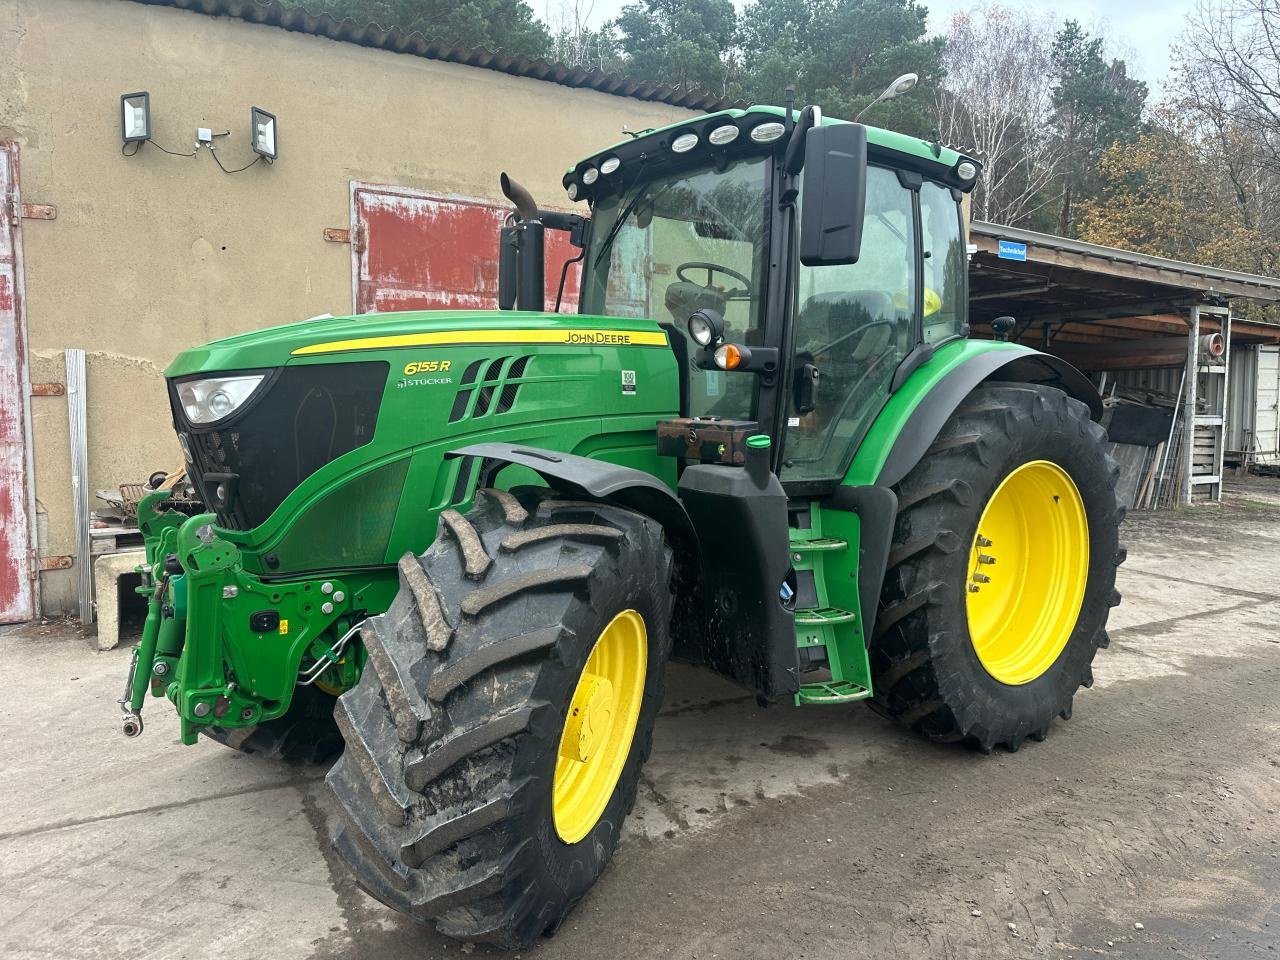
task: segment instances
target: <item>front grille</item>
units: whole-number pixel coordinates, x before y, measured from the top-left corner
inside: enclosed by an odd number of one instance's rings
[[[213,429],[189,426],[177,396],[177,381],[169,384],[176,429],[186,434],[193,461],[193,480],[206,503],[217,504],[218,479],[204,479],[209,474],[234,474],[232,500],[218,511],[219,524],[234,529],[249,529],[263,522],[299,484],[331,461],[372,441],[389,368],[385,361],[288,366],[275,373],[237,416]]]
[[[532,357],[525,355],[516,358],[500,357],[490,360],[476,360],[468,365],[459,381],[459,389],[454,399],[449,418],[450,423],[508,413],[513,409]]]

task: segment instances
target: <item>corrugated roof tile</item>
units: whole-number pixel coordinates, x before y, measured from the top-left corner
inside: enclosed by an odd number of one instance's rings
[[[312,14],[300,6],[283,4],[278,0],[133,0],[148,5],[172,7],[213,16],[224,16],[383,50],[497,71],[583,89],[587,89],[690,109],[711,111],[742,105],[703,89],[681,88],[639,80],[600,70],[587,71],[557,62],[454,44],[428,37],[417,31],[406,31],[372,22],[362,25],[349,18],[338,20],[328,14]]]

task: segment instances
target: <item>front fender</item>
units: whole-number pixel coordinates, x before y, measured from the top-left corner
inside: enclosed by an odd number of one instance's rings
[[[932,359],[915,371],[890,398],[865,437],[844,480],[844,484],[894,486],[917,464],[954,411],[974,388],[987,379],[1042,384],[1056,387],[1089,406],[1092,418],[1100,420],[1103,410],[1101,398],[1089,379],[1072,365],[1063,360],[1021,345],[983,340],[963,340],[942,346]]]
[[[445,458],[476,457],[486,466],[480,481],[481,486],[491,485],[496,474],[507,465],[522,466],[538,474],[554,489],[574,495],[615,503],[652,517],[662,525],[673,548],[679,572],[696,579],[700,570],[699,542],[692,523],[679,499],[662,481],[640,470],[586,457],[524,445],[498,442],[483,442],[448,451]]]

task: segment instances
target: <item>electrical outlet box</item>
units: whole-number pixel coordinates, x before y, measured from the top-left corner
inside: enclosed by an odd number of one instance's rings
[[[211,128],[197,128],[197,142],[205,144],[210,144],[213,138],[213,134]]]

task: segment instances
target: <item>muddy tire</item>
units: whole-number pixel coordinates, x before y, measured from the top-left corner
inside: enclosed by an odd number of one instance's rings
[[[1106,452],[1106,432],[1091,420],[1086,406],[1052,387],[1021,384],[992,384],[975,389],[952,416],[920,462],[897,487],[898,512],[871,653],[875,709],[933,741],[964,742],[985,752],[1000,744],[1015,751],[1027,737],[1043,740],[1054,717],[1070,717],[1075,691],[1094,682],[1091,664],[1098,649],[1107,645],[1106,621],[1121,595],[1115,590],[1116,568],[1125,559],[1118,532],[1125,511],[1114,494],[1119,469]],[[1084,584],[1074,624],[1068,611],[1058,643],[1045,646],[1033,669],[995,665],[981,654],[983,626],[970,618],[970,591],[997,590],[1041,575],[1054,555],[1047,534],[1025,519],[1027,538],[1020,565],[998,566],[979,534],[980,521],[989,525],[986,510],[1019,468],[1044,471],[1052,483],[1065,472],[1078,494],[1088,534],[1077,550],[1082,568],[1087,550],[1087,571],[1065,579]],[[1059,497],[1037,494],[1049,505],[1045,527],[1054,526]],[[1050,585],[1045,590],[1077,588]]]
[[[520,948],[553,931],[599,877],[615,848],[622,822],[634,803],[641,767],[650,752],[652,727],[662,698],[663,666],[670,653],[672,556],[657,522],[626,509],[600,504],[482,490],[469,514],[443,513],[435,544],[421,557],[400,560],[401,592],[385,614],[370,621],[362,636],[370,658],[358,685],[341,697],[335,712],[347,749],[328,776],[339,810],[332,841],[368,894],[454,938]],[[616,752],[621,771],[595,824],[578,842],[565,842],[558,833],[552,796],[566,715],[601,631],[623,611],[638,611],[647,631],[642,680],[632,687],[639,715],[628,744]]]
[[[313,686],[296,687],[289,709],[282,716],[252,727],[241,728],[201,727],[200,732],[211,740],[241,752],[291,761],[321,763],[331,759],[342,751],[344,743],[334,718],[335,697]]]

